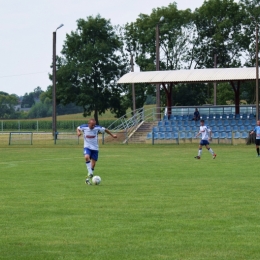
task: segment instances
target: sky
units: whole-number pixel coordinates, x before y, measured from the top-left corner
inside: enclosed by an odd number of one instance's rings
[[[164,6],[166,7],[175,1],[167,0],[100,0],[26,0],[21,1],[17,0],[0,0],[0,91],[21,96],[27,93],[33,92],[39,85],[44,92],[51,83],[48,74],[52,72],[50,67],[52,62],[53,33],[60,24],[64,24],[64,26],[57,30],[57,42],[56,53],[59,55],[67,35],[76,30],[77,26],[76,21],[81,18],[85,19],[89,16],[95,16],[99,14],[103,17],[110,20],[112,25],[123,25],[135,21],[140,13],[151,15],[152,9]],[[189,8],[193,11],[198,8],[203,4],[204,0],[175,0],[180,11]]]

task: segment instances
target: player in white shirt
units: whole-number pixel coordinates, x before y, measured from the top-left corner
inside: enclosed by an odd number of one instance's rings
[[[198,137],[201,133],[201,140],[199,146],[198,155],[194,157],[197,159],[200,159],[202,154],[202,146],[204,146],[205,145],[209,152],[212,154],[214,160],[216,158],[216,154],[214,152],[209,146],[209,140],[211,139],[211,135],[212,133],[210,129],[205,125],[203,124],[205,123],[204,120],[200,120],[200,130],[198,134],[195,136]]]
[[[113,134],[107,129],[98,125],[96,125],[96,123],[95,119],[89,119],[88,124],[84,124],[82,125],[77,127],[77,135],[80,136],[83,132],[84,142],[84,147],[83,151],[86,162],[86,166],[88,171],[88,177],[86,180],[86,184],[92,185],[91,184],[90,180],[92,179],[95,166],[98,159],[98,152],[99,148],[98,143],[98,133],[103,133],[105,132],[110,135],[114,138],[117,138],[117,136]]]

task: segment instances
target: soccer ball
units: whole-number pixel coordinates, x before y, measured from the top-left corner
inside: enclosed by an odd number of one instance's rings
[[[101,182],[101,180],[100,176],[94,176],[92,179],[92,183],[95,185],[99,185]]]

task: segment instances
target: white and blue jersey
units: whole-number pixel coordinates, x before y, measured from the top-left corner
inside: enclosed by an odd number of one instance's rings
[[[209,143],[208,141],[210,137],[209,133],[212,131],[208,128],[208,127],[204,125],[205,126],[200,126],[200,130],[199,132],[201,135],[201,140],[200,144],[203,145],[208,145]]]
[[[88,124],[84,124],[80,126],[79,125],[77,129],[78,129],[83,132],[84,142],[84,148],[87,148],[91,150],[97,150],[99,149],[98,140],[98,133],[103,133],[105,132],[105,128],[98,125],[94,125],[96,126],[92,129],[91,130],[88,126]]]
[[[260,139],[260,126],[256,126],[253,131],[256,133],[256,139]]]

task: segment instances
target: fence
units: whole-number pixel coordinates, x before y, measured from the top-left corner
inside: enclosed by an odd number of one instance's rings
[[[1,120],[0,123],[0,130],[1,132],[10,131],[26,131],[41,132],[45,131],[46,132],[51,132],[52,130],[52,121],[50,120]],[[57,131],[75,131],[77,126],[81,125],[86,123],[86,120],[66,120],[62,121],[61,120],[57,121]],[[105,127],[107,127],[115,120],[103,120],[105,121],[100,121],[100,124]]]

